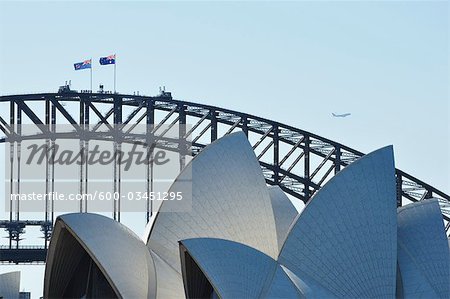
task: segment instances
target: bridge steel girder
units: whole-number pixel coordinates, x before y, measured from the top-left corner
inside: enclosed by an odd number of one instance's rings
[[[164,93],[155,97],[101,93],[82,93],[70,92],[0,96],[0,103],[10,103],[10,127],[18,124],[13,112],[23,111],[36,125],[44,123],[27,104],[31,102],[49,103],[51,108],[45,120],[46,128],[50,125],[50,130],[55,138],[59,137],[53,128],[56,123],[56,110],[79,131],[83,124],[89,124],[89,113],[91,109],[99,119],[94,128],[92,137],[102,139],[112,137],[105,133],[96,135],[94,133],[101,125],[112,126],[107,120],[112,115],[114,124],[131,124],[136,125],[145,119],[145,124],[153,127],[153,131],[141,136],[131,133],[132,129],[125,134],[122,132],[113,138],[118,143],[139,139],[146,141],[153,140],[154,134],[170,117],[176,117],[169,126],[177,124],[185,125],[188,117],[196,119],[189,131],[180,132],[181,140],[192,139],[191,148],[186,149],[183,144],[167,143],[166,149],[186,152],[194,157],[204,147],[222,136],[241,129],[248,137],[258,158],[267,184],[279,186],[286,193],[306,203],[330,177],[334,175],[364,154],[347,146],[312,133],[285,124],[248,114],[212,106],[177,100]],[[396,168],[397,203],[400,207],[405,200],[415,202],[434,197],[450,207],[450,196],[434,187]],[[76,122],[70,111],[61,105],[61,101],[80,103],[80,123]],[[36,139],[40,136],[24,136],[6,133],[0,139],[0,143],[10,140]],[[442,209],[448,234],[450,227],[450,210]],[[96,106],[98,104],[108,104],[112,107],[103,115]],[[124,105],[132,108],[132,112],[124,118],[122,114]],[[112,216],[120,221],[120,202]],[[120,170],[115,174],[116,182],[115,187],[120,189]],[[156,121],[155,112],[165,115],[160,122]],[[225,134],[220,135],[219,126],[226,126]],[[151,216],[151,207],[147,207],[146,220]],[[49,217],[53,222],[53,208],[49,208]],[[151,186],[151,170],[148,169],[148,182]],[[54,179],[51,175],[51,188],[54,189]],[[286,154],[282,154],[282,147],[287,148]],[[7,128],[2,120],[2,130]],[[182,159],[180,154],[180,165],[182,165]],[[12,217],[9,221],[15,221]],[[143,111],[141,116],[136,118]]]

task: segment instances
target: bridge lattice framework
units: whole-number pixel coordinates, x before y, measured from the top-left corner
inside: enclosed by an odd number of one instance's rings
[[[286,193],[306,203],[332,176],[365,154],[347,146],[301,129],[253,115],[212,106],[173,99],[170,93],[163,91],[159,96],[145,96],[103,93],[94,93],[87,91],[0,96],[0,105],[9,106],[9,113],[5,117],[0,116],[0,129],[4,134],[0,139],[0,143],[8,142],[13,153],[11,161],[11,172],[15,165],[17,172],[15,180],[11,179],[11,189],[20,194],[20,158],[21,142],[26,139],[38,139],[45,135],[26,136],[21,134],[20,129],[26,115],[27,122],[49,131],[55,138],[59,137],[55,129],[58,123],[67,123],[73,126],[75,134],[81,134],[84,126],[91,125],[95,133],[101,126],[106,126],[112,130],[114,125],[128,125],[127,130],[118,136],[99,131],[94,138],[111,140],[116,146],[121,143],[141,140],[145,141],[162,128],[171,128],[180,124],[180,138],[175,141],[166,140],[158,142],[158,147],[180,152],[180,169],[184,166],[184,155],[195,156],[208,144],[223,136],[238,130],[242,131],[248,136],[260,164],[267,184],[277,185]],[[0,246],[0,262],[17,263],[44,262],[55,214],[53,203],[46,201],[43,219],[33,220],[21,219],[20,209],[9,213],[9,219],[0,220],[0,227],[7,231],[10,245]],[[447,235],[450,227],[449,195],[401,170],[396,168],[397,203],[399,207],[407,202],[415,202],[433,198],[440,200]],[[26,226],[39,226],[44,236],[44,246],[21,246],[20,241]],[[46,163],[46,193],[54,191],[55,185],[54,167]],[[88,183],[87,170],[82,167],[80,169],[80,192],[86,191]],[[115,166],[113,176],[115,190],[120,190],[121,178],[120,167]],[[145,134],[133,134],[132,129],[139,124],[145,124],[153,129]],[[120,201],[114,204],[112,217],[120,222]],[[152,179],[152,170],[150,165],[147,170],[147,189],[151,189]],[[66,107],[66,103],[78,106],[77,117],[73,117],[74,111]],[[146,220],[151,216],[151,205],[147,203]],[[79,212],[87,211],[87,207],[80,202]],[[45,112],[43,116],[38,116],[35,110],[41,110]],[[185,128],[188,121],[191,126]],[[80,143],[80,147],[89,145]],[[35,109],[38,104],[42,109]],[[53,140],[46,140],[50,145]]]

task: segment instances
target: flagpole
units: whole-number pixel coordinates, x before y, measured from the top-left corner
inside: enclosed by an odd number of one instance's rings
[[[116,54],[114,54],[114,61],[115,59],[114,64],[114,93],[116,93],[116,65],[117,61],[116,58]]]
[[[92,85],[92,70],[93,66],[92,62],[92,58],[91,59],[90,77],[90,90],[91,94],[93,92]]]

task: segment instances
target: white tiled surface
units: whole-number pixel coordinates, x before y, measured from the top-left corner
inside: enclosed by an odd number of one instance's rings
[[[324,286],[337,297],[370,298],[395,298],[396,276],[397,234],[395,173],[392,147],[387,147],[367,155],[347,167],[325,185],[314,197],[299,216],[288,237],[280,255],[279,262],[301,278],[305,276]]]
[[[182,243],[201,269],[206,275],[210,282],[221,298],[259,298],[266,284],[270,283],[273,274],[277,266],[276,262],[270,257],[252,248],[242,244],[226,240],[206,238],[183,240]]]
[[[5,299],[17,299],[19,298],[20,286],[20,272],[18,271],[14,271],[16,272],[11,272],[0,274],[0,297],[2,297]]]
[[[403,291],[406,298],[450,298],[449,292],[450,278],[449,270],[450,262],[448,241],[445,232],[441,211],[437,200],[433,199],[429,199],[421,202],[415,203],[399,208],[398,213],[398,256],[403,285]]]
[[[268,289],[268,290],[262,298],[279,299],[286,299],[303,298],[307,298],[299,290],[284,271],[281,266],[277,264],[277,267],[272,280]]]
[[[183,283],[181,274],[180,274],[172,268],[158,256],[154,252],[150,251],[154,261],[157,274],[156,281],[157,291],[156,299],[184,299],[185,295]]]
[[[164,204],[153,222],[147,246],[132,232],[123,225],[103,216],[92,214],[64,214],[57,222],[52,240],[47,272],[56,264],[63,267],[60,255],[54,255],[56,241],[61,233],[62,227],[66,226],[92,257],[124,298],[184,298],[178,244],[181,240],[223,298],[395,298],[397,253],[405,298],[449,298],[450,274],[450,260],[449,241],[446,237],[440,209],[436,200],[428,200],[400,208],[397,215],[393,155],[391,147],[384,148],[367,155],[353,163],[332,179],[317,193],[300,215],[279,187],[266,187],[259,165],[244,134],[232,134],[213,143],[188,165],[186,173],[192,171],[193,181],[192,212],[164,212],[171,208]],[[186,185],[175,182],[170,191],[176,191]],[[2,294],[2,280],[0,275],[0,297]],[[50,273],[46,273],[46,284],[59,282],[47,282]]]
[[[156,294],[156,287],[155,270],[151,255],[144,242],[130,230],[123,225],[107,217],[95,214],[83,213],[61,215],[55,223],[55,234],[61,232],[61,227],[65,226],[69,231],[82,245],[110,281],[117,289],[123,298],[154,298]],[[46,279],[51,278],[52,267],[63,266],[64,260],[56,260],[50,259],[46,265]],[[58,235],[53,235],[49,250],[49,256],[53,258],[56,256],[51,252],[55,252],[54,243],[58,240]],[[53,284],[58,284],[57,277],[55,281],[46,281],[46,289]]]
[[[295,286],[300,294],[301,298],[316,298],[325,299],[339,298],[330,292],[327,288],[305,274],[303,273],[301,279],[295,274],[287,268],[283,266],[280,266]]]
[[[298,214],[297,210],[289,199],[279,186],[269,186],[269,193],[271,200],[275,220],[277,235],[278,248],[280,250],[286,238],[289,228]]]
[[[253,151],[244,134],[240,132],[229,135],[218,140],[207,147],[185,168],[187,172],[192,171],[193,184],[192,189],[192,209],[191,213],[173,212],[164,212],[166,208],[164,203],[153,225],[147,245],[165,261],[180,273],[180,263],[178,241],[186,239],[203,237],[218,238],[239,242],[250,246],[276,259],[278,251],[275,223],[268,190],[258,162]],[[169,190],[177,191],[177,181]],[[179,176],[183,179],[183,173]]]

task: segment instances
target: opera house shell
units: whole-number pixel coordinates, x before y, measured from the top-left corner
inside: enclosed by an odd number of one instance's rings
[[[392,146],[374,151],[346,167],[323,186],[308,203],[300,214],[279,187],[267,187],[255,154],[243,133],[235,133],[218,140],[207,147],[182,170],[192,172],[192,210],[188,212],[170,212],[170,205],[165,201],[149,223],[144,241],[123,225],[103,216],[88,213],[63,215],[57,218],[48,253],[45,273],[44,298],[285,298],[449,298],[450,266],[449,242],[446,236],[442,217],[437,199],[429,199],[397,209],[394,159]],[[183,190],[183,171],[171,187],[171,191]]]
[[[1,273],[0,276],[0,298],[3,299],[19,299],[20,293],[20,272],[18,271],[13,271],[15,272]]]

